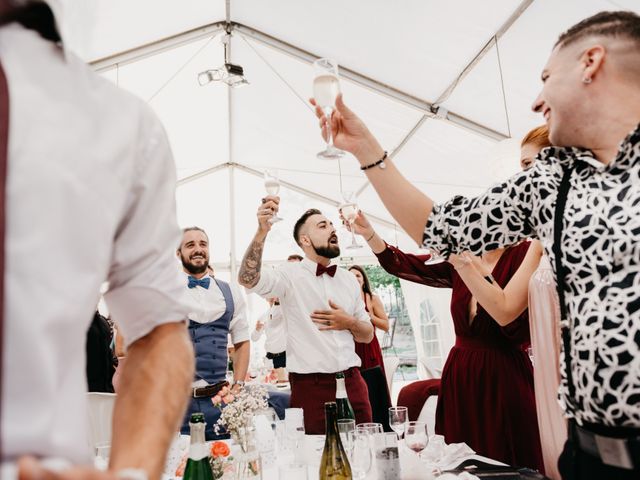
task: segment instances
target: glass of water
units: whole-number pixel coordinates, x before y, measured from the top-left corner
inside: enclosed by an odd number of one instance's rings
[[[408,411],[407,407],[403,407],[389,407],[389,423],[390,427],[394,430],[397,435],[398,439],[401,439],[405,429],[405,426],[408,420]]]

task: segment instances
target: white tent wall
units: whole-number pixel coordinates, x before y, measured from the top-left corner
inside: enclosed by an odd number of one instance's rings
[[[314,154],[323,147],[314,115],[306,101],[311,95],[312,59],[322,55],[337,59],[343,71],[342,89],[348,104],[359,113],[402,171],[417,186],[440,202],[456,194],[474,196],[518,169],[518,140],[531,128],[542,123],[541,117],[529,110],[541,86],[539,75],[558,35],[576,22],[600,10],[640,9],[638,0],[427,0],[392,2],[388,0],[314,1],[282,0],[140,0],[60,0],[65,8],[64,28],[71,48],[111,80],[148,102],[164,122],[176,158],[178,182],[177,197],[179,222],[184,226],[198,223],[212,235],[211,259],[220,275],[231,276],[255,230],[255,210],[265,191],[259,173],[266,169],[277,169],[283,182],[281,215],[285,220],[274,226],[265,250],[265,260],[272,265],[298,249],[290,236],[294,221],[306,207],[320,207],[337,223],[336,206],[344,190],[358,190],[360,207],[377,218],[376,225],[387,241],[414,251],[418,249],[401,233],[350,155],[339,163],[318,160]],[[225,22],[232,35],[230,60],[243,66],[250,85],[233,91],[220,83],[199,87],[196,74],[225,62],[221,43]],[[419,303],[428,297],[444,325],[451,325],[446,293],[403,284],[414,329],[421,336]],[[349,261],[364,263],[373,261],[367,248],[351,252],[343,250]],[[450,331],[442,330],[443,356],[454,339]],[[266,306],[262,300],[252,299],[249,306],[254,315]],[[342,248],[350,242],[349,234],[338,228]]]

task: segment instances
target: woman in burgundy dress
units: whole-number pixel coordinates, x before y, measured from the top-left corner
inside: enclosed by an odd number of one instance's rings
[[[385,270],[403,279],[435,287],[452,289],[451,311],[456,335],[456,343],[450,352],[443,369],[436,415],[436,433],[444,435],[446,443],[465,442],[479,454],[516,466],[525,466],[543,471],[534,393],[532,364],[525,350],[530,340],[527,309],[527,293],[528,281],[539,262],[541,251],[540,245],[524,242],[514,246],[489,252],[480,258],[463,255],[450,258],[449,262],[427,265],[423,264],[430,256],[408,254],[386,244],[375,232],[363,214],[359,214],[354,225],[356,231],[366,239]]]
[[[356,278],[361,286],[366,311],[369,313],[374,329],[378,328],[386,332],[389,330],[389,321],[380,298],[372,293],[369,280],[365,271],[360,265],[353,265],[348,269]],[[377,336],[374,334],[373,340],[367,344],[356,342],[355,347],[356,352],[362,361],[361,370],[380,366],[384,374],[384,367],[382,353]]]

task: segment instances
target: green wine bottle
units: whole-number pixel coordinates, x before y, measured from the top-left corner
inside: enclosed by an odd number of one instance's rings
[[[205,426],[206,428],[205,418],[203,413],[192,413],[190,419],[190,445],[188,458],[184,473],[183,480],[213,480],[213,475],[210,464],[209,453],[205,441]]]
[[[319,480],[352,480],[352,475],[351,468],[338,431],[337,424],[337,406],[335,402],[325,402],[326,437],[319,472]]]
[[[345,377],[343,372],[338,372],[336,375],[336,393],[337,415],[337,419],[350,419],[355,420],[355,415],[347,394],[345,383]]]

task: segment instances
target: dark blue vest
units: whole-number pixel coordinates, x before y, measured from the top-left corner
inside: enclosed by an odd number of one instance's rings
[[[215,321],[203,324],[190,320],[188,329],[195,350],[196,364],[195,380],[203,379],[211,384],[224,380],[226,375],[228,358],[227,346],[228,340],[229,326],[234,313],[234,305],[230,286],[225,282],[214,279],[221,291],[225,301],[225,313]],[[224,437],[215,434],[214,427],[220,415],[220,411],[212,405],[210,398],[192,398],[181,429],[181,433],[189,434],[189,418],[191,413],[200,412],[205,414],[206,424],[205,436],[208,441]],[[209,288],[214,288],[212,284]]]
[[[203,324],[190,320],[188,328],[195,351],[196,361],[195,380],[203,379],[211,384],[224,380],[226,375],[228,359],[227,345],[228,341],[229,326],[234,313],[234,305],[230,286],[225,282],[215,279],[214,280],[223,294],[226,308],[224,314],[215,321]]]

